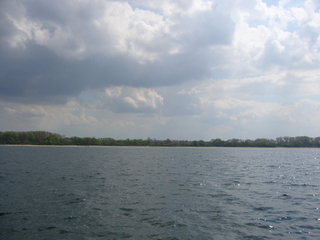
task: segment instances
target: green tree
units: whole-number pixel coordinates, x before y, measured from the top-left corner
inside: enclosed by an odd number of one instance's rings
[[[171,146],[172,145],[172,141],[170,139],[166,139],[168,140],[165,140],[165,145],[167,146]]]
[[[313,146],[313,142],[312,138],[305,136],[299,136],[294,138],[294,146],[297,147],[311,147]]]

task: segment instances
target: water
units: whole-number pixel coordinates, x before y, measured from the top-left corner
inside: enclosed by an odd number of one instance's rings
[[[149,148],[83,147],[44,147],[0,146],[0,239],[182,239],[320,239],[320,168],[320,149],[275,149],[215,148]]]

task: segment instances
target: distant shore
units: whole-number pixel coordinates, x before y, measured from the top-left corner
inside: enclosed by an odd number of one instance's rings
[[[0,147],[7,147],[5,146],[12,147],[64,147],[68,148],[66,147],[72,148],[70,147],[81,148],[89,147],[100,148],[189,148],[187,149],[194,148],[204,148],[208,149],[217,148],[224,148],[228,149],[232,148],[243,149],[258,149],[256,148],[272,149],[318,149],[318,147],[238,147],[218,146],[113,146],[93,145],[42,145],[22,144],[0,144]]]
[[[2,146],[11,146],[16,147],[20,146],[25,147],[99,147],[118,148],[229,148],[227,147],[208,147],[202,146],[204,147],[186,146],[113,146],[95,145],[41,145],[23,144],[0,144],[0,148]]]
[[[76,137],[78,136],[68,137],[55,133],[43,131],[36,131],[20,132],[9,131],[5,132],[0,132],[0,144],[8,146],[52,146],[77,147],[81,146],[100,147],[205,147],[209,148],[214,147],[225,147],[266,148],[274,148],[278,147],[293,148],[320,148],[320,137],[312,137],[304,136],[290,137],[286,136],[282,137],[277,137],[276,139],[260,138],[253,140],[247,139],[245,140],[233,138],[234,139],[223,140],[219,138],[211,139],[210,141],[198,140],[174,140],[170,139],[160,140],[154,138],[140,139],[116,139],[108,137],[103,138],[87,137]]]

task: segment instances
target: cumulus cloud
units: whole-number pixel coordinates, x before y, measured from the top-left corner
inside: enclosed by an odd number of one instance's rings
[[[11,1],[2,1],[1,6],[1,49],[3,53],[0,61],[7,63],[1,67],[2,76],[0,96],[30,101],[44,101],[51,102],[55,96],[61,102],[66,102],[68,96],[75,96],[85,89],[103,87],[110,85],[143,86],[171,85],[194,79],[200,79],[210,74],[210,56],[207,51],[199,50],[196,45],[230,44],[233,33],[233,23],[227,14],[221,14],[212,8],[210,2],[194,1],[189,4],[176,3],[172,7],[170,2],[152,6],[157,9],[148,9],[133,7],[135,3],[149,6],[146,2],[106,1],[57,1],[53,3],[34,0],[29,2]],[[169,12],[177,5],[175,14]],[[156,10],[164,10],[163,15]]]
[[[39,129],[73,132],[104,134],[100,129],[124,138],[126,133],[134,137],[143,132],[152,137],[159,136],[177,138],[209,138],[218,135],[223,138],[241,136],[263,137],[272,133],[278,134],[280,130],[287,135],[315,133],[311,129],[318,129],[316,121],[319,113],[320,15],[320,3],[314,0],[295,1],[291,0],[254,0],[238,1],[196,0],[186,1],[106,0],[83,1],[67,0],[49,1],[33,0],[29,1],[5,0],[0,2],[0,112],[3,117],[1,129]],[[270,126],[265,129],[260,126]]]
[[[109,108],[116,112],[126,112],[147,113],[151,113],[157,111],[163,104],[163,97],[156,92],[155,90],[143,88],[121,87],[115,87],[113,88],[106,88],[105,93],[106,99],[102,100],[105,104],[105,107]]]

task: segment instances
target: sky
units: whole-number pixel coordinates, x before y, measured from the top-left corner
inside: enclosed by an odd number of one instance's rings
[[[320,2],[316,0],[166,0],[159,1],[149,0],[57,0],[53,1],[33,0],[1,0],[0,8],[0,131],[27,131],[42,130],[70,136],[124,139],[145,139],[149,138],[179,140],[244,139],[269,138],[274,139],[281,136],[303,136],[320,137]]]

